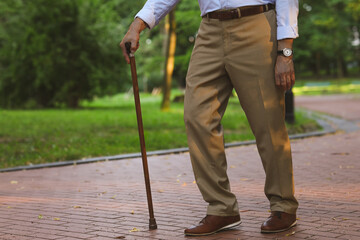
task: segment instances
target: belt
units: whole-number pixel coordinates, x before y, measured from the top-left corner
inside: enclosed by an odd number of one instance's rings
[[[225,10],[221,10],[208,13],[207,14],[203,16],[203,18],[207,18],[223,20],[229,20],[244,17],[258,14],[266,12],[270,10],[275,9],[275,5],[271,4],[265,4],[267,5],[248,6],[240,7],[235,9]]]

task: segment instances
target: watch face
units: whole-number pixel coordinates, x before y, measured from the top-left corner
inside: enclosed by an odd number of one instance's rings
[[[283,52],[284,56],[288,57],[292,55],[292,50],[291,49],[287,49],[287,48],[283,50]]]

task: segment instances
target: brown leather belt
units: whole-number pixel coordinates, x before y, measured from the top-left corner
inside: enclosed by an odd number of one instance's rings
[[[211,12],[203,16],[203,18],[207,18],[223,20],[229,20],[244,17],[258,14],[266,12],[270,10],[275,9],[275,5],[271,4],[266,4],[268,5],[248,6],[241,7],[234,9],[226,10],[222,10]]]

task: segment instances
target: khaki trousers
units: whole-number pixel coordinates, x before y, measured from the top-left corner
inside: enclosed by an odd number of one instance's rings
[[[275,86],[274,69],[277,54],[276,21],[276,12],[272,10],[266,13],[225,21],[203,18],[201,23],[188,70],[185,98],[184,117],[188,138],[191,160],[196,181],[199,189],[204,199],[208,204],[207,214],[211,215],[226,216],[239,215],[239,210],[235,195],[231,192],[227,172],[227,164],[224,149],[223,129],[221,123],[229,98],[234,87],[241,105],[246,115],[256,139],[257,146],[266,175],[265,186],[265,193],[270,202],[271,211],[282,211],[293,214],[297,211],[298,203],[294,196],[293,171],[290,144],[284,121],[284,92]]]

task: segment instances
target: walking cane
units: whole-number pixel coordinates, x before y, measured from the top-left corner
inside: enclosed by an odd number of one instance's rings
[[[130,41],[125,43],[128,56],[129,54],[130,61],[131,71],[133,86],[134,95],[136,111],[137,119],[141,150],[143,167],[146,188],[147,198],[149,213],[149,229],[157,229],[156,221],[154,217],[152,200],[150,183],[149,174],[145,144],[143,125],[142,118],[140,101],[139,94],[139,90],[138,85],[136,68],[135,57],[133,53],[131,53],[131,45]]]

